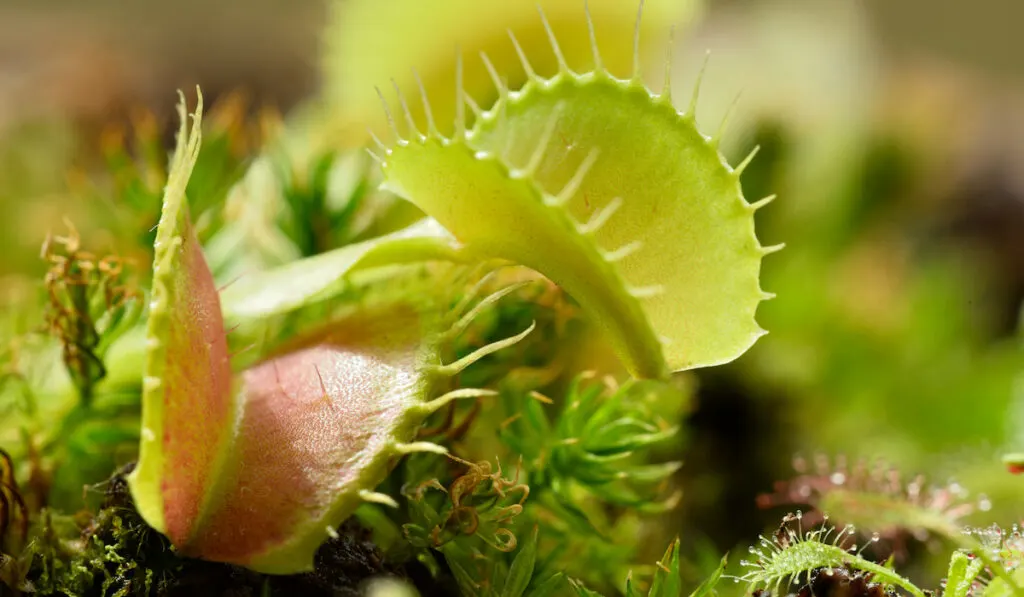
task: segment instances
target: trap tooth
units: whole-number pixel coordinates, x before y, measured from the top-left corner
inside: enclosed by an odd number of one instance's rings
[[[365,490],[360,490],[358,493],[359,498],[364,502],[378,504],[397,509],[399,505],[392,497],[386,494],[382,493]]]
[[[419,453],[430,453],[443,455],[448,453],[447,448],[438,444],[431,442],[421,441],[423,442],[399,443],[394,445],[394,450],[397,454],[404,455]]]

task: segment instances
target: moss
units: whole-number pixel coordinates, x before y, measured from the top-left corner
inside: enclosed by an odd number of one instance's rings
[[[337,537],[326,542],[316,554],[314,572],[284,576],[270,576],[235,566],[179,557],[165,537],[146,525],[135,509],[125,478],[135,465],[129,465],[118,471],[107,483],[102,508],[82,526],[73,524],[68,518],[44,515],[35,539],[29,547],[30,567],[20,587],[24,592],[39,596],[100,597],[259,597],[269,596],[354,597],[360,595],[360,588],[369,579],[383,575],[407,579],[423,596],[452,594],[451,578],[434,579],[419,562],[403,563],[390,561],[372,540],[370,531],[352,518],[339,528]]]

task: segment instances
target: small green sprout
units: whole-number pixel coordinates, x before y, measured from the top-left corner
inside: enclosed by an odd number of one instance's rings
[[[680,574],[680,542],[677,538],[670,544],[663,557],[657,562],[654,575],[647,593],[647,597],[683,597]],[[728,559],[723,557],[718,566],[690,595],[690,597],[712,597],[715,593],[715,588],[721,579]],[[570,580],[571,585],[578,597],[602,597],[600,593],[587,588],[582,582],[575,580]],[[627,579],[625,593],[626,597],[642,597],[643,595],[631,573]]]
[[[503,391],[503,403],[510,416],[502,425],[502,439],[524,458],[531,473],[530,482],[534,491],[540,494],[550,493],[559,509],[563,509],[569,518],[579,520],[581,528],[593,528],[590,518],[579,507],[581,495],[590,495],[603,502],[648,513],[664,512],[676,504],[680,496],[678,492],[665,492],[671,477],[680,467],[682,462],[648,464],[642,456],[654,447],[665,444],[677,436],[679,428],[658,415],[656,405],[661,398],[678,391],[662,382],[633,380],[619,386],[583,374],[574,379],[562,403],[561,411],[552,422],[546,408],[555,401],[535,392],[523,397],[516,392]]]

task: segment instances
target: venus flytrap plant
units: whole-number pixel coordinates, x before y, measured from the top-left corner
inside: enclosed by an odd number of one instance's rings
[[[232,375],[222,312],[235,321],[280,315],[332,296],[359,268],[440,259],[503,258],[521,262],[565,285],[609,334],[634,374],[659,378],[671,371],[733,358],[760,334],[752,312],[764,295],[756,284],[762,249],[753,235],[753,208],[742,200],[737,177],[687,117],[677,114],[666,97],[654,97],[638,80],[618,81],[604,70],[592,35],[596,71],[582,76],[569,71],[552,35],[561,73],[547,82],[537,78],[529,62],[522,60],[530,81],[514,96],[495,78],[501,100],[467,133],[463,101],[458,102],[455,139],[442,138],[429,117],[430,135],[387,151],[386,182],[439,220],[461,244],[429,220],[404,231],[269,270],[229,286],[218,296],[189,220],[183,192],[199,149],[198,126],[180,131],[157,235],[141,455],[130,481],[141,513],[186,555],[241,564],[272,574],[309,568],[314,549],[363,501],[392,502],[392,498],[372,492],[401,453],[444,450],[432,444],[410,443],[425,416],[456,398],[485,396],[487,391],[461,387],[428,402],[440,382],[483,356],[519,340],[527,332],[487,346],[450,364],[439,364],[443,341],[465,326],[465,317],[446,325],[428,310],[398,301],[377,308],[365,305],[320,332],[302,335],[237,377]],[[600,462],[620,459],[673,431],[648,429],[623,446],[619,427],[612,438],[587,434],[592,461],[579,471],[603,498],[633,507],[645,501],[612,485],[626,478],[612,470],[599,474]],[[675,273],[663,284],[642,286],[635,282],[653,272],[630,259],[631,250],[605,251],[601,243],[644,231],[653,242],[643,261],[673,245],[677,225],[711,238],[690,254],[671,253],[658,267]],[[666,320],[666,305],[658,296],[666,290],[689,292],[692,321]],[[509,142],[512,129],[533,148],[523,168],[511,168],[503,161],[523,148]],[[648,483],[666,478],[678,465],[638,468],[633,476]],[[590,147],[581,163],[558,169],[576,143]],[[556,135],[567,142],[560,160],[544,161]],[[636,180],[623,179],[619,163],[628,148]],[[653,130],[630,131],[638,123],[670,131],[652,148]],[[596,117],[609,124],[606,138],[589,138]],[[595,164],[620,174],[587,182]],[[497,230],[487,226],[496,209],[511,229]],[[431,185],[448,168],[453,187]],[[495,144],[505,147],[500,159],[481,152]],[[602,422],[616,412],[605,407],[590,414]],[[469,191],[483,186],[495,201],[487,202]],[[556,131],[563,113],[578,125]],[[448,208],[420,197],[452,197]],[[741,314],[739,325],[724,321],[724,311]],[[546,189],[568,175],[560,192],[552,196]],[[685,339],[677,351],[663,331]],[[694,189],[687,203],[678,196],[679,189]],[[404,108],[411,132],[416,130],[413,116]],[[598,210],[589,203],[591,197],[606,204]],[[601,153],[602,143],[619,150]],[[254,511],[265,523],[253,525]],[[713,279],[719,294],[707,290]]]
[[[502,24],[518,31],[499,45],[491,38],[464,47],[485,50],[474,64],[424,57],[438,68],[410,78],[421,90],[420,112],[413,112],[395,84],[404,133],[388,114],[395,145],[378,144],[381,172],[365,173],[355,161],[350,187],[330,196],[335,156],[319,146],[308,148],[309,163],[288,173],[266,155],[233,190],[223,210],[216,208],[237,160],[224,158],[201,173],[202,97],[189,125],[184,98],[155,238],[149,311],[140,348],[142,421],[138,461],[126,479],[140,517],[174,546],[171,562],[194,557],[279,575],[312,570],[316,551],[345,532],[339,525],[361,507],[399,505],[391,473],[411,453],[425,460],[463,447],[455,430],[441,446],[420,435],[424,421],[463,398],[478,400],[465,421],[493,423],[496,384],[505,390],[506,424],[474,461],[509,451],[526,461],[521,485],[478,465],[446,486],[451,506],[414,503],[408,543],[441,558],[465,594],[542,597],[569,589],[558,566],[578,555],[576,571],[599,565],[603,581],[625,569],[633,547],[591,549],[607,528],[626,535],[640,528],[639,514],[661,512],[676,503],[669,482],[679,463],[648,463],[644,453],[676,436],[675,419],[648,396],[667,388],[670,372],[725,362],[744,352],[763,332],[753,319],[758,303],[769,297],[757,284],[763,248],[754,234],[754,211],[771,199],[747,204],[738,179],[749,159],[733,169],[693,123],[697,92],[685,114],[672,107],[669,80],[659,95],[644,85],[642,31],[676,10],[649,0],[648,23],[620,18],[635,8],[601,0],[571,12],[554,0],[528,22],[511,6]],[[550,305],[552,326],[577,321],[562,303],[567,292],[606,336],[635,380],[572,385],[557,417],[548,419],[544,394],[520,392],[510,380],[512,367],[544,369],[518,381],[531,388],[568,381],[581,364],[563,356],[574,348],[525,345],[462,375],[469,366],[524,339],[533,329],[525,284],[543,275],[558,295]],[[125,558],[134,538],[114,530],[85,574],[54,580],[53,587],[89,586],[102,573],[101,593],[118,585],[107,574],[113,568],[149,586],[153,570]],[[355,222],[359,202],[383,175],[385,188],[410,200],[401,216],[366,228]],[[535,270],[513,284],[486,275],[472,290],[443,274],[468,271],[468,263],[488,270],[513,263]],[[651,597],[679,594],[679,542],[673,544],[655,575]],[[231,353],[262,326],[276,330],[253,354]],[[453,102],[434,96],[433,85],[452,69],[458,72]],[[551,55],[538,58],[531,38],[548,39]],[[51,533],[52,554],[74,544]],[[578,73],[567,66],[586,57],[594,64]],[[490,552],[504,552],[493,563],[481,564]],[[526,502],[528,480],[539,503]],[[632,66],[630,79],[614,76]],[[630,580],[627,595],[640,594]]]
[[[241,161],[224,131],[204,173],[200,157],[202,98],[189,128],[184,106],[156,233],[151,304],[143,340],[114,351],[113,339],[131,329],[137,311],[125,312],[115,265],[80,255],[73,235],[51,245],[76,257],[48,253],[55,266],[52,326],[63,341],[67,392],[93,413],[102,413],[106,365],[118,363],[119,413],[143,405],[140,456],[128,481],[136,508],[123,492],[81,529],[66,516],[39,514],[26,559],[0,558],[0,581],[44,594],[151,594],[191,564],[249,576],[264,594],[280,594],[275,576],[320,569],[321,555],[368,528],[375,537],[365,552],[401,566],[411,561],[448,590],[481,597],[597,596],[618,586],[627,597],[682,596],[682,544],[676,539],[656,565],[622,579],[640,550],[626,538],[662,533],[648,517],[675,506],[674,476],[680,465],[649,456],[676,439],[686,396],[667,379],[672,372],[731,361],[764,334],[753,316],[766,294],[758,281],[764,248],[754,233],[754,213],[772,198],[747,203],[739,180],[752,155],[733,168],[719,154],[720,133],[708,138],[695,126],[697,88],[683,113],[673,106],[670,63],[658,93],[644,76],[648,34],[694,4],[647,0],[646,20],[626,18],[636,7],[611,0],[543,0],[539,18],[529,4],[498,8],[457,0],[438,7],[392,0],[391,8],[353,0],[337,7],[350,34],[331,41],[353,45],[330,88],[346,126],[386,120],[393,138],[370,149],[381,168],[367,173],[368,156],[332,150],[364,142],[361,130],[322,144],[305,130],[262,155],[220,206],[223,193]],[[951,488],[925,489],[920,480],[826,464],[780,486],[762,505],[801,502],[889,538],[931,533],[955,542],[943,597],[1006,597],[1021,594],[1020,534],[992,530],[962,534],[961,519],[973,507]],[[899,588],[915,597],[927,594],[906,578],[855,549],[853,528],[784,529],[763,540],[737,583],[761,597],[798,588],[800,597],[883,597]],[[21,535],[37,509],[20,495],[22,487],[51,499],[57,493],[16,482],[9,457],[0,459],[0,535]],[[123,179],[131,220],[151,220],[163,159],[151,125],[143,176]],[[585,325],[577,310],[608,338],[633,379],[615,379],[623,371],[571,342]],[[391,102],[374,115],[360,97],[383,77],[396,76]],[[57,442],[71,451],[100,446],[103,433],[74,433],[66,440]],[[17,355],[2,353],[0,379],[20,381]],[[690,597],[710,597],[723,575],[725,560]],[[230,351],[266,330],[264,342],[243,357]],[[39,444],[33,430],[16,462],[29,462]],[[361,25],[391,9],[388,32]],[[437,11],[447,30],[426,28],[419,17]],[[438,37],[461,44],[463,58],[452,59]],[[137,240],[151,237],[150,227],[128,222]],[[191,561],[191,557],[244,566],[251,571]],[[401,38],[429,38],[429,52]],[[384,48],[367,56],[367,33]],[[401,91],[418,88],[420,101],[410,103]],[[535,321],[548,329],[524,342]],[[1005,464],[1016,473],[1022,458],[1008,456]],[[144,372],[127,357],[145,354]],[[20,408],[0,403],[0,415]]]
[[[734,169],[717,152],[717,137],[708,139],[697,130],[693,117],[697,92],[687,112],[680,115],[672,105],[668,81],[661,96],[653,94],[643,84],[637,55],[632,79],[620,81],[604,69],[593,26],[588,18],[595,69],[580,75],[570,70],[557,39],[545,23],[560,70],[551,79],[540,78],[524,54],[520,54],[528,79],[520,90],[510,91],[485,53],[480,56],[493,77],[499,99],[491,109],[480,112],[464,92],[461,65],[457,70],[457,96],[454,134],[445,137],[436,126],[424,87],[419,87],[428,127],[421,132],[402,94],[398,113],[384,103],[394,140],[389,147],[379,142],[376,157],[381,162],[386,188],[412,201],[448,229],[467,249],[482,256],[506,259],[531,267],[565,288],[608,336],[633,375],[658,379],[673,371],[728,362],[743,353],[764,331],[753,321],[757,303],[771,296],[758,287],[760,258],[778,247],[761,247],[754,234],[753,213],[772,198],[749,204],[743,199],[738,177],[750,158]],[[468,128],[467,105],[476,111],[473,128]]]

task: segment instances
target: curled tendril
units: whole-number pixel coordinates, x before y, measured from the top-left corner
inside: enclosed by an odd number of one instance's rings
[[[422,500],[427,490],[437,490],[448,494],[449,502],[441,512],[439,519],[429,531],[430,544],[436,549],[460,536],[476,535],[488,545],[500,551],[509,552],[516,550],[518,542],[514,533],[504,525],[512,522],[523,510],[523,506],[529,494],[529,487],[519,482],[521,461],[513,478],[505,479],[499,462],[495,469],[486,461],[474,463],[449,455],[452,460],[467,467],[467,471],[453,480],[446,489],[436,478],[420,484],[407,494],[414,500]],[[513,504],[506,501],[514,494],[518,494],[518,499]]]
[[[517,538],[512,532],[512,531],[506,528],[501,528],[494,532],[494,543],[489,542],[489,544],[501,551],[506,552],[511,552],[515,550],[517,546]]]

